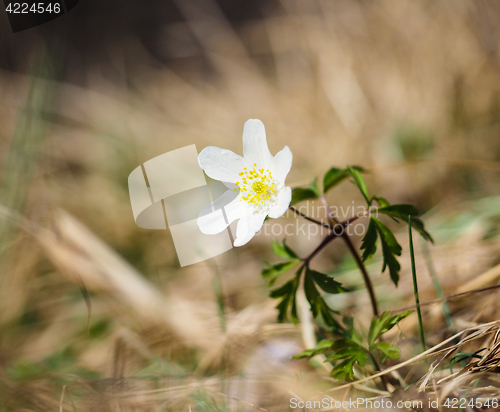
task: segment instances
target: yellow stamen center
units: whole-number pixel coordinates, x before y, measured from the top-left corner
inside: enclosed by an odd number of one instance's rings
[[[267,201],[276,194],[276,184],[269,170],[258,169],[256,164],[254,163],[255,167],[251,170],[244,169],[239,175],[242,177],[242,183],[238,182],[235,183],[239,190],[242,195],[240,199],[257,206],[263,202]]]

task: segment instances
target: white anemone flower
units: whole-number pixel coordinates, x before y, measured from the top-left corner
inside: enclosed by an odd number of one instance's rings
[[[291,188],[285,185],[285,179],[290,170],[292,162],[292,154],[287,145],[273,157],[268,148],[264,125],[260,120],[250,119],[245,123],[243,133],[243,158],[231,151],[212,146],[204,148],[198,157],[199,165],[210,178],[221,181],[230,189],[212,204],[209,213],[200,215],[197,221],[201,232],[205,234],[216,234],[221,232],[233,222],[239,218],[234,246],[242,246],[249,242],[260,229],[266,217],[278,218],[286,212],[291,200]],[[220,212],[223,206],[224,213]],[[236,198],[234,192],[238,192]]]

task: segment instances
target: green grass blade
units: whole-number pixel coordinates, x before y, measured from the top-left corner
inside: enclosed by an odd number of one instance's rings
[[[422,317],[421,313],[419,295],[418,290],[418,286],[416,274],[416,269],[414,251],[412,235],[412,229],[411,216],[408,216],[409,238],[410,252],[413,283],[417,314],[418,318],[419,326],[419,331],[422,348],[422,351],[425,352],[426,350],[425,337],[423,327]],[[426,366],[428,366],[427,363],[426,361]]]

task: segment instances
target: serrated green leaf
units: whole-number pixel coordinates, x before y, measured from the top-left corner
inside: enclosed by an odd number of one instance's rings
[[[313,356],[315,356],[314,350],[312,349],[307,349],[302,352],[296,355],[294,355],[290,358],[293,359],[297,359],[310,358]]]
[[[335,340],[334,340],[333,344],[332,344],[330,349],[337,351],[354,346],[359,346],[358,344],[350,339],[346,338],[340,338]]]
[[[319,312],[316,304],[316,300],[320,297],[320,295],[317,290],[315,284],[308,268],[307,267],[304,279],[304,289],[306,297],[311,307],[313,314],[314,318],[318,317]]]
[[[382,241],[382,238],[389,248],[392,253],[400,257],[402,249],[393,234],[388,227],[383,224],[380,220],[373,216],[371,218],[376,224]]]
[[[381,362],[385,362],[386,358],[388,357],[393,360],[397,359],[401,356],[401,352],[400,348],[394,345],[392,345],[388,342],[376,342],[371,349],[372,350],[379,350],[380,354],[380,358]]]
[[[369,207],[371,205],[371,201],[370,200],[366,183],[360,172],[357,168],[348,165],[347,169],[350,174],[353,178],[356,185],[359,189],[364,197]]]
[[[362,348],[358,347],[350,347],[352,348],[347,348],[340,351],[336,354],[331,356],[326,360],[331,361],[342,358],[346,359],[339,363],[332,369],[331,375],[336,379],[341,381],[345,380],[348,375],[351,380],[353,379],[354,368],[356,361],[360,366],[364,366],[368,357],[368,355]]]
[[[278,298],[282,297],[282,299],[276,307],[278,310],[278,321],[282,322],[286,319],[288,310],[291,302],[292,306],[292,310],[291,317],[293,322],[296,323],[297,319],[296,312],[295,296],[299,285],[300,276],[302,269],[301,267],[294,278],[283,285],[279,288],[271,291],[270,296],[273,298]]]
[[[290,259],[294,260],[299,259],[298,255],[287,245],[286,244],[286,238],[285,240],[284,238],[283,243],[281,243],[275,240],[271,240],[272,250],[274,254],[282,258],[286,259]]]
[[[352,381],[354,372],[353,370],[356,359],[352,358],[348,358],[335,366],[332,371],[331,374],[332,377],[340,381],[345,381],[348,376]]]
[[[430,243],[434,243],[433,239],[430,234],[426,231],[424,227],[424,223],[418,218],[412,218],[412,228],[413,228],[426,240],[432,242]]]
[[[322,353],[327,350],[332,346],[333,342],[332,340],[323,340],[319,342],[318,342],[314,348],[305,350],[299,354],[297,355],[292,356],[292,360],[293,359],[309,358],[318,354]]]
[[[387,332],[395,326],[398,322],[406,317],[414,311],[409,310],[397,315],[393,316],[392,315],[391,311],[386,311],[382,313],[379,317],[375,316],[372,319],[369,330],[368,335],[368,342],[370,346],[382,335]]]
[[[391,279],[396,286],[398,285],[399,279],[400,264],[394,255],[401,256],[401,247],[392,233],[380,220],[372,216],[371,218],[376,223],[382,247],[383,257],[383,264],[382,271],[383,273],[388,266]]]
[[[326,325],[334,329],[335,330],[342,330],[342,328],[340,324],[336,321],[332,315],[332,309],[330,309],[322,297],[320,297],[316,299],[316,305],[317,311],[321,316]]]
[[[342,287],[341,283],[337,282],[331,277],[325,274],[306,268],[306,272],[310,275],[318,286],[323,290],[328,293],[333,294],[343,293],[347,291],[346,289]]]
[[[365,236],[362,241],[361,248],[363,251],[362,256],[362,260],[365,261],[367,260],[375,254],[377,249],[377,238],[378,240],[377,234],[376,223],[370,218],[369,224]]]
[[[378,203],[380,207],[386,207],[390,205],[390,202],[386,199],[382,197],[378,196],[372,196],[372,200],[374,200]]]
[[[335,320],[331,314],[331,310],[326,303],[319,293],[316,287],[310,270],[307,267],[304,279],[304,289],[306,297],[311,307],[314,319],[321,315],[325,324],[335,329],[341,329],[340,324]]]
[[[411,310],[408,310],[392,317],[386,322],[385,328],[382,333],[384,333],[391,329],[400,321],[408,316],[415,311]]]
[[[357,346],[351,346],[353,347],[348,347],[340,350],[334,354],[327,357],[326,361],[332,362],[333,361],[343,359],[350,357],[358,357],[358,355],[361,359],[364,355],[365,359],[366,359],[367,354],[366,353],[363,349]],[[363,366],[363,363],[359,365]]]
[[[291,295],[286,295],[275,308],[278,309],[278,314],[277,321],[281,323],[285,321],[290,301],[291,301]]]
[[[316,199],[320,196],[320,192],[317,185],[316,180],[315,180],[307,187],[300,187],[292,189],[292,198],[290,204],[291,206],[301,201],[311,199]]]
[[[353,346],[351,345],[356,345],[361,346],[363,340],[356,330],[354,326],[354,319],[352,318],[347,317],[343,317],[343,322],[346,327],[343,333],[345,337],[346,341],[346,345]]]
[[[371,346],[383,333],[384,328],[386,323],[391,317],[391,311],[385,311],[379,316],[374,316],[371,322],[368,334],[368,342]]]
[[[377,211],[381,213],[385,214],[397,221],[396,219],[408,220],[408,215],[412,215],[412,226],[424,239],[433,243],[433,240],[430,234],[426,231],[424,227],[424,223],[420,219],[415,217],[418,213],[416,207],[410,204],[399,204],[395,205],[389,205],[378,208]]]
[[[270,297],[275,298],[277,298],[288,295],[293,291],[294,283],[294,279],[292,279],[284,284],[280,287],[270,292]]]
[[[334,342],[335,341],[329,340],[322,340],[316,344],[315,348],[314,348],[317,353],[321,353],[330,348]]]
[[[267,268],[263,269],[261,273],[263,277],[268,281],[268,286],[272,286],[277,279],[283,274],[289,270],[293,267],[296,266],[299,261],[291,261],[287,262],[282,262],[270,265]]]
[[[323,181],[323,188],[324,194],[330,189],[344,180],[349,176],[348,170],[333,167],[328,170],[324,176]]]
[[[318,196],[315,192],[310,189],[304,188],[295,188],[293,189],[292,190],[292,197],[290,205],[293,205],[304,200],[313,199],[319,198],[318,197]]]
[[[291,305],[290,318],[293,324],[296,325],[297,325],[298,321],[297,310],[296,298],[296,294],[294,293],[292,296],[291,301]]]
[[[418,211],[416,207],[410,204],[396,204],[394,205],[390,205],[378,208],[378,212],[391,216],[391,217],[400,218],[404,220],[408,220],[408,216],[414,216],[418,215]]]

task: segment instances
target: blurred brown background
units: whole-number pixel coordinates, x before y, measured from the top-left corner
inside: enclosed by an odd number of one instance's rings
[[[194,143],[199,151],[210,144],[242,153],[241,132],[247,118],[263,120],[272,154],[288,144],[295,158],[288,180],[291,185],[307,184],[332,166],[358,164],[371,170],[367,178],[371,191],[396,203],[415,202],[437,241],[432,252],[445,293],[450,294],[499,262],[500,82],[500,1],[439,1],[242,1],[208,0],[142,1],[81,0],[73,12],[37,28],[12,35],[5,13],[1,13],[0,62],[1,269],[0,280],[0,405],[7,410],[52,410],[59,405],[63,386],[79,410],[114,410],[113,401],[124,410],[254,410],[244,402],[274,410],[287,410],[286,398],[291,384],[279,385],[283,376],[292,377],[310,367],[287,358],[301,350],[300,328],[275,323],[275,310],[259,274],[265,260],[271,260],[269,236],[258,235],[251,243],[209,261],[180,269],[169,232],[144,230],[135,225],[128,197],[127,176],[135,167],[154,156]],[[402,254],[403,280],[395,294],[377,260],[370,268],[386,309],[412,304],[407,255]],[[347,285],[360,286],[359,276],[339,243],[323,254],[317,264],[325,271],[335,271]],[[458,324],[497,319],[493,291],[486,301],[465,302],[452,308]],[[328,195],[332,205],[361,204],[362,198],[347,182]],[[368,301],[362,289],[333,304],[339,309],[356,313]],[[424,299],[436,297],[418,246]],[[288,240],[302,255],[309,252],[319,240],[293,237]],[[429,309],[430,330],[438,330],[444,322],[438,306]],[[217,304],[216,296],[221,286],[224,305]],[[405,228],[401,227],[401,242],[406,249]],[[497,271],[480,284],[496,281]],[[290,214],[272,225],[294,220]],[[266,379],[282,389],[270,391]],[[234,376],[255,376],[237,383]],[[205,387],[192,389],[193,382],[203,382]],[[115,379],[127,377],[117,389]],[[72,410],[65,394],[63,407]]]

